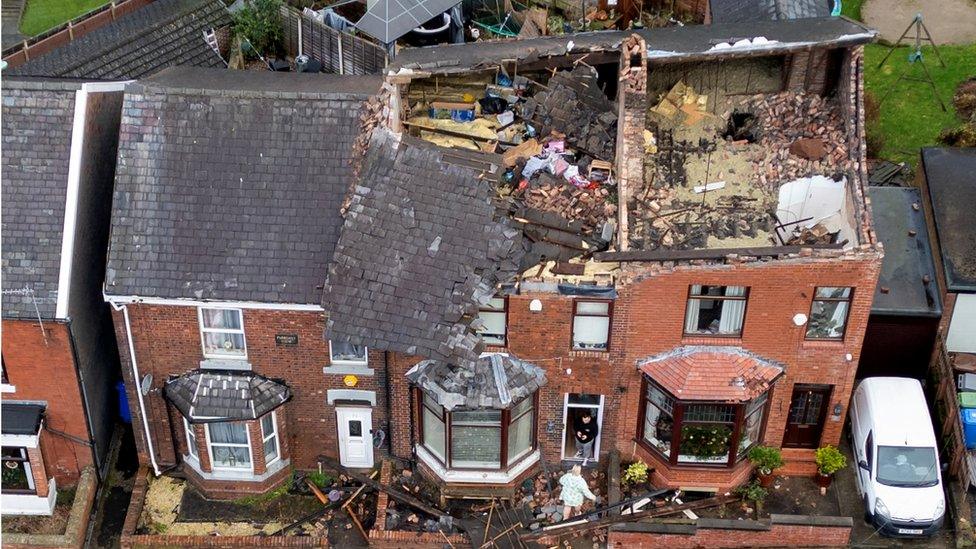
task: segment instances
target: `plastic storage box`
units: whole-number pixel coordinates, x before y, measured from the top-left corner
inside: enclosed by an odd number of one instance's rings
[[[976,392],[976,374],[968,373],[958,375],[958,390],[962,392]]]
[[[960,413],[962,421],[965,443],[967,449],[972,449],[976,448],[976,409],[963,408]]]
[[[958,397],[959,403],[962,408],[976,408],[976,392],[959,392]]]

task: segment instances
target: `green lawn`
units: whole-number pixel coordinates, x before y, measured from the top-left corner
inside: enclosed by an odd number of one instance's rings
[[[34,36],[68,21],[91,10],[107,3],[107,0],[27,0],[20,26],[21,33],[27,36]]]
[[[852,19],[860,21],[861,20],[861,8],[865,0],[842,0],[841,9],[841,14]]]
[[[904,71],[910,75],[924,76],[924,72],[918,64],[910,65],[907,60],[909,49],[905,47],[897,49],[880,69],[876,67],[890,48],[872,43],[865,48],[865,88],[879,100],[890,90],[890,95],[881,103],[878,127],[883,134],[885,141],[881,157],[894,161],[907,161],[913,164],[917,161],[920,147],[937,144],[936,139],[942,129],[960,125],[951,102],[956,86],[962,81],[976,75],[976,44],[960,46],[940,46],[939,51],[947,64],[945,68],[941,67],[931,48],[923,48],[924,63],[930,72],[942,99],[946,104],[949,112],[943,112],[929,85],[922,82],[902,81],[892,88],[899,75]]]

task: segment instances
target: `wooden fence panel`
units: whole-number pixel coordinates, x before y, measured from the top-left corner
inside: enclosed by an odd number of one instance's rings
[[[306,15],[286,6],[282,6],[282,15],[285,38],[285,45],[289,54],[293,56],[298,54],[299,49],[298,45],[300,36],[302,53],[322,63],[324,72],[357,75],[380,74],[387,65],[386,51],[382,46],[356,36],[340,32]]]

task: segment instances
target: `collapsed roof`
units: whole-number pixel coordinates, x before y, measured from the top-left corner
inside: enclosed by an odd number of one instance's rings
[[[320,287],[343,223],[339,208],[353,175],[353,145],[360,133],[360,112],[365,100],[379,91],[380,78],[215,70],[178,66],[128,87],[125,94],[105,291],[109,295],[316,304],[321,300]]]
[[[458,408],[484,408],[505,409],[531,395],[548,382],[545,371],[536,365],[499,352],[480,357],[477,361],[461,367],[443,361],[423,360],[406,373],[407,379],[422,389],[448,411]]]
[[[476,362],[483,344],[470,326],[481,305],[487,304],[502,283],[516,274],[523,252],[520,232],[492,205],[493,187],[477,170],[448,163],[440,148],[415,139],[403,138],[385,130],[375,130],[353,193],[325,286],[322,305],[330,315],[325,337],[460,364]]]
[[[55,77],[69,77],[102,80],[119,80],[142,78],[168,66],[187,65],[224,68],[226,64],[204,39],[204,32],[231,24],[231,18],[224,6],[218,0],[156,0],[142,7],[25,63],[4,70],[5,75],[21,75]]]

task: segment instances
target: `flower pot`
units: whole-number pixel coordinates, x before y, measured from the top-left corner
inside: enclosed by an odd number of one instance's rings
[[[771,471],[757,470],[757,478],[761,487],[767,488],[771,487],[774,483],[775,479],[775,475]]]
[[[818,486],[824,489],[828,488],[832,484],[833,475],[825,474],[818,472],[815,478]]]

